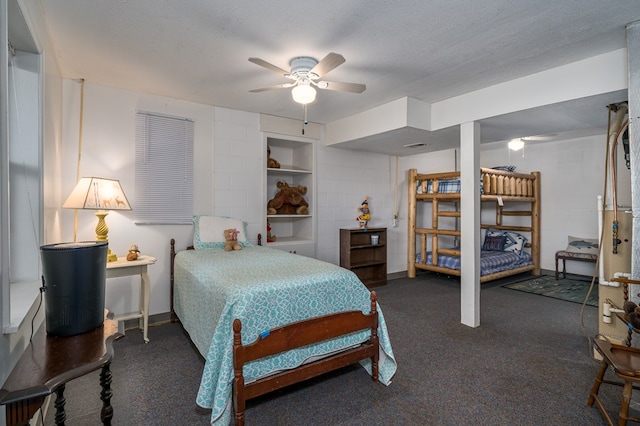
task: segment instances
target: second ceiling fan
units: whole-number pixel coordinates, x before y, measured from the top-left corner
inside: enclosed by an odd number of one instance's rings
[[[304,105],[311,103],[315,100],[316,92],[315,87],[326,90],[343,91],[354,93],[363,93],[367,87],[363,84],[355,83],[344,83],[321,80],[322,77],[346,61],[342,55],[331,52],[320,61],[310,57],[295,57],[290,62],[291,70],[287,71],[262,59],[251,57],[249,61],[291,80],[290,82],[262,88],[249,91],[254,93],[285,88],[292,88],[292,96],[295,101]]]

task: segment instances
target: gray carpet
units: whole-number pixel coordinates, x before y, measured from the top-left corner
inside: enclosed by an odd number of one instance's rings
[[[388,326],[399,368],[390,387],[375,384],[363,369],[356,366],[250,401],[246,415],[247,425],[606,425],[598,409],[585,405],[597,370],[597,363],[591,359],[588,342],[581,327],[580,305],[503,288],[505,280],[483,284],[481,295],[481,325],[473,329],[460,324],[459,279],[425,274],[415,279],[398,279],[376,289]],[[133,330],[115,344],[113,399],[114,425],[208,425],[209,414],[197,409],[194,403],[203,363],[178,324],[169,324],[150,328],[150,343],[144,345],[140,332]],[[66,392],[68,425],[99,425],[99,382],[97,373],[69,382]],[[600,394],[615,417],[621,394],[621,388],[603,385]],[[597,332],[597,308],[586,306],[584,322],[590,336]],[[53,408],[49,409],[46,424],[53,424]]]

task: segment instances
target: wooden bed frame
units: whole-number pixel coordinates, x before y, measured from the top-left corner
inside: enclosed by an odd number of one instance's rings
[[[379,342],[377,330],[378,326],[377,299],[375,291],[370,291],[371,309],[369,315],[358,311],[340,312],[296,322],[273,329],[259,337],[252,344],[242,345],[241,329],[242,325],[239,319],[233,321],[233,348],[234,370],[233,399],[236,425],[244,425],[244,413],[247,400],[355,363],[368,358],[372,360],[372,380],[378,383]],[[372,330],[370,338],[359,345],[318,360],[258,380],[248,384],[244,384],[243,367],[245,363],[311,344],[321,342],[366,329]],[[179,321],[173,306],[174,282],[175,239],[170,239],[170,281],[171,297],[170,306],[172,322]],[[257,243],[261,245],[260,235]],[[188,249],[194,249],[191,245]]]
[[[372,377],[374,382],[378,382],[379,343],[377,334],[378,316],[376,309],[376,293],[371,291],[371,311],[368,315],[358,311],[342,312],[301,321],[270,330],[268,335],[259,337],[255,342],[242,346],[241,333],[241,320],[235,319],[233,323],[234,338],[233,343],[234,375],[233,397],[236,425],[244,425],[245,404],[247,400],[355,363],[368,358],[372,360]],[[293,349],[359,331],[371,329],[371,337],[359,346],[293,369],[272,375],[248,384],[244,382],[243,367],[245,363]]]
[[[439,248],[438,237],[443,236],[461,237],[461,232],[456,229],[442,229],[438,223],[440,217],[460,217],[460,211],[440,210],[442,203],[460,203],[461,193],[438,193],[439,181],[460,178],[460,172],[452,172],[425,174],[420,174],[414,169],[410,169],[408,183],[409,209],[408,240],[408,277],[414,278],[418,269],[460,276],[462,271],[443,267],[437,265],[438,255],[460,256],[460,249]],[[529,271],[536,275],[540,275],[540,171],[529,174],[510,172],[486,168],[481,168],[483,192],[480,196],[481,202],[493,202],[496,206],[495,224],[481,224],[481,228],[530,233],[530,238],[525,247],[530,249],[533,264],[482,276],[479,282],[485,282]],[[417,227],[417,201],[430,202],[432,206],[432,228]],[[530,217],[530,226],[510,226],[503,223],[504,216]],[[531,204],[531,210],[517,211],[505,209],[509,202],[527,202]],[[427,254],[427,236],[430,237],[433,264],[426,264]],[[420,243],[420,262],[416,262],[416,243],[418,235]],[[422,193],[418,194],[416,190],[418,181],[422,184]],[[431,182],[432,192],[427,193],[427,182]]]

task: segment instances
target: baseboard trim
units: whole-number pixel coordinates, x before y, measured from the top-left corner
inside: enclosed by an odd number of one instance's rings
[[[149,316],[148,321],[149,326],[156,326],[165,324],[170,322],[170,315],[169,311],[164,313],[154,314]],[[124,321],[125,330],[138,329],[139,319],[130,319]]]

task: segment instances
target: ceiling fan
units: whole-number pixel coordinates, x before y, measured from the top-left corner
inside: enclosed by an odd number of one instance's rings
[[[357,93],[363,93],[367,87],[363,84],[355,83],[343,83],[320,80],[323,76],[346,61],[342,55],[335,53],[330,53],[319,62],[315,58],[305,56],[293,58],[290,62],[290,71],[285,70],[259,58],[250,57],[249,61],[291,80],[291,82],[280,84],[273,86],[250,90],[254,93],[285,88],[292,88],[292,96],[295,101],[304,105],[308,104],[314,101],[316,96],[316,91],[314,87],[321,89]]]

